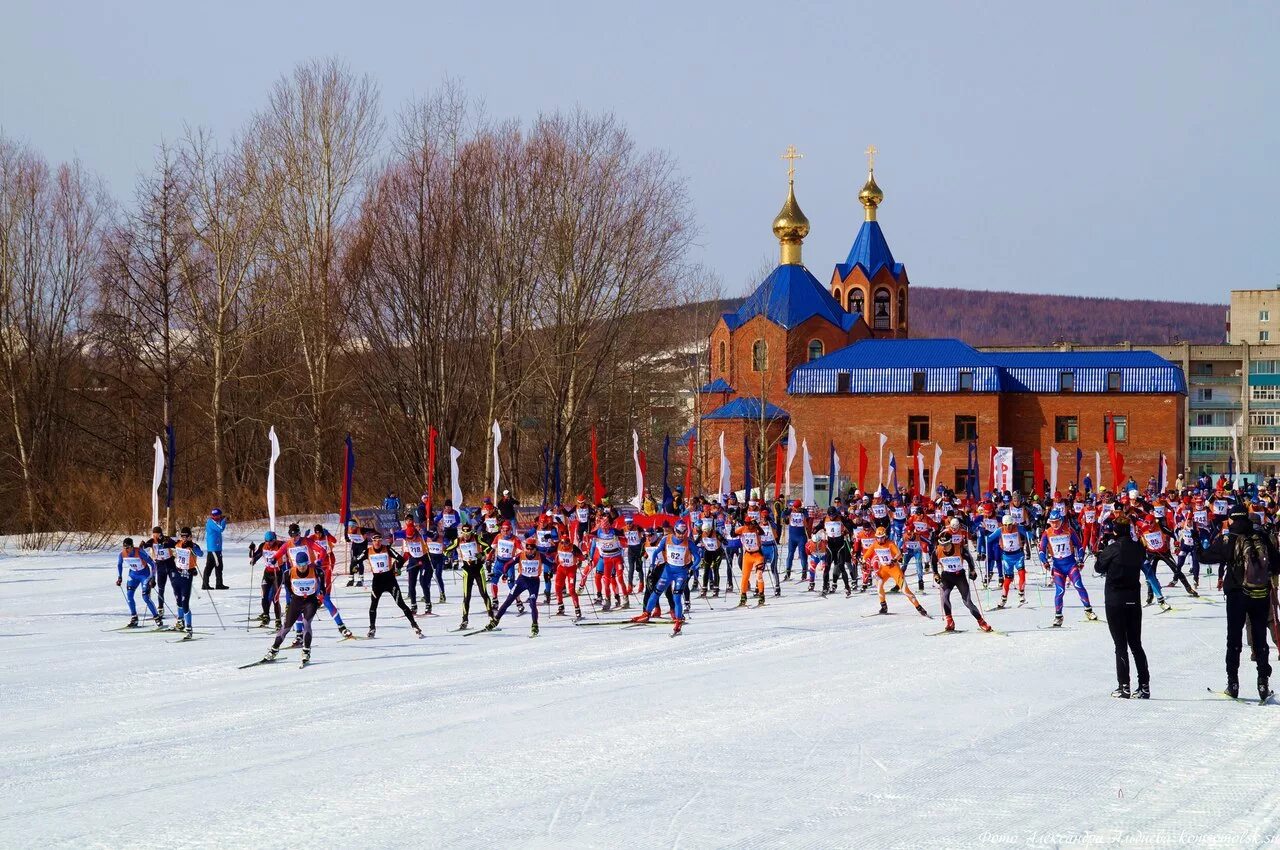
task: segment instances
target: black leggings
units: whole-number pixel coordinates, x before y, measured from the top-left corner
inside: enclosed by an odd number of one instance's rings
[[[1137,669],[1138,687],[1149,686],[1149,674],[1147,658],[1141,643],[1142,607],[1134,603],[1121,606],[1107,606],[1106,611],[1106,619],[1115,648],[1117,680],[1119,685],[1128,687],[1130,682],[1130,671],[1129,656],[1131,652]]]
[[[384,573],[376,573],[372,574],[371,595],[369,614],[369,625],[371,632],[375,627],[376,623],[377,609],[380,598],[384,593],[389,594],[414,629],[418,629],[413,613],[404,602],[398,582],[394,573],[389,571]]]
[[[942,605],[944,615],[948,617],[952,616],[951,597],[951,592],[954,588],[959,592],[961,599],[975,619],[982,620],[981,615],[971,598],[970,588],[967,576],[962,572],[943,572],[940,579],[942,590]]]
[[[317,596],[293,597],[288,604],[284,622],[277,634],[272,648],[278,649],[286,636],[301,617],[303,621],[303,638],[305,647],[310,648],[312,640],[312,631],[311,622],[320,607],[320,603]]]
[[[491,614],[492,606],[485,586],[483,565],[479,562],[473,562],[459,561],[463,571],[463,620],[468,618],[473,583],[478,590],[485,604],[485,610]]]

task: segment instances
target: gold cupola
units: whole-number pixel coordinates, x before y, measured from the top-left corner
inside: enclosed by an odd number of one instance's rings
[[[883,200],[884,194],[874,179],[874,160],[877,150],[872,144],[866,151],[868,158],[868,174],[866,182],[860,191],[858,197],[865,210],[865,221],[876,221],[876,212],[879,205]]]
[[[810,233],[810,222],[799,206],[794,193],[794,160],[803,157],[791,144],[782,158],[789,160],[788,174],[789,188],[785,203],[773,222],[772,229],[781,246],[780,263],[784,265],[802,265],[801,252],[803,239]]]

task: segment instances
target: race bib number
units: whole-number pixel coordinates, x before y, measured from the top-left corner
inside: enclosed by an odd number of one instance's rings
[[[939,559],[943,572],[953,573],[963,571],[963,559],[958,556],[944,556]]]
[[[389,572],[391,568],[389,555],[385,552],[373,553],[369,556],[369,560],[372,572],[376,574]]]

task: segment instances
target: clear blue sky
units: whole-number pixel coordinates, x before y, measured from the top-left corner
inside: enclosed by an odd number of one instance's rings
[[[887,196],[879,217],[895,254],[919,285],[1225,302],[1228,289],[1280,285],[1280,242],[1275,229],[1280,180],[1280,3],[1031,3],[759,2],[530,3],[176,2],[60,3],[8,1],[3,16],[7,37],[0,57],[0,129],[58,160],[78,156],[125,199],[161,139],[179,136],[184,120],[229,135],[260,105],[271,82],[308,58],[335,55],[379,81],[386,113],[452,75],[496,117],[522,117],[573,106],[617,113],[642,143],[673,152],[689,185],[700,233],[697,259],[719,271],[726,294],[744,293],[762,262],[777,260],[769,223],[785,197],[785,145],[793,143],[807,156],[798,165],[797,194],[814,227],[805,247],[805,262],[824,283],[848,250],[861,218],[855,196],[865,176],[864,147],[878,147],[877,178]]]

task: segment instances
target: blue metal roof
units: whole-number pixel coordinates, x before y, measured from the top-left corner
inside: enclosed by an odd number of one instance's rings
[[[871,279],[881,268],[888,268],[894,277],[898,278],[905,268],[902,264],[896,263],[878,222],[874,221],[864,221],[861,226],[845,262],[835,265],[842,279],[847,278],[854,266],[861,266],[866,276]]]
[[[820,316],[843,330],[849,330],[860,317],[845,311],[830,293],[802,264],[781,264],[771,273],[744,302],[736,313],[723,314],[724,319],[730,330],[734,330],[756,316],[762,315],[785,329],[795,328],[814,316]]]
[[[719,378],[714,381],[703,386],[700,390],[701,393],[731,393],[735,391],[723,378]]]
[[[958,392],[961,373],[972,373],[970,392],[1059,393],[1062,372],[1073,374],[1073,393],[1107,393],[1110,373],[1120,372],[1121,393],[1186,393],[1185,379],[1180,368],[1150,351],[1096,352],[1037,352],[983,353],[956,339],[901,340],[861,340],[793,370],[787,392],[800,394],[863,393],[913,393],[916,373],[925,373],[925,393]],[[842,387],[841,375],[847,375],[847,388]]]
[[[721,420],[738,419],[757,420],[761,419],[761,400],[757,397],[743,397],[735,400],[703,416],[702,420]],[[770,403],[765,402],[764,406],[763,417],[768,420],[789,419],[789,414],[784,410]]]

